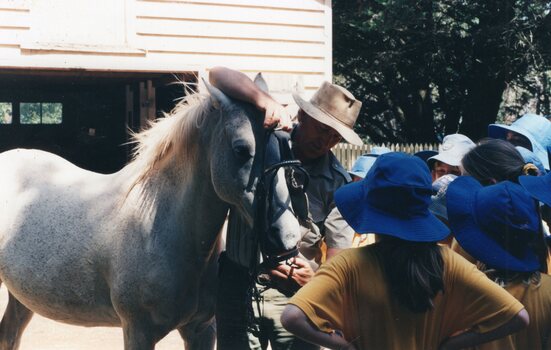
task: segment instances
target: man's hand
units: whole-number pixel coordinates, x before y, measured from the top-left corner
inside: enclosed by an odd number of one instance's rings
[[[219,89],[224,93],[234,98],[250,103],[254,105],[265,114],[264,127],[269,128],[275,127],[279,124],[280,128],[286,131],[290,131],[292,126],[290,113],[280,104],[276,101],[268,94],[260,89],[256,84],[243,73],[224,67],[213,67],[209,73],[209,79],[210,83]]]
[[[310,281],[314,274],[314,272],[307,261],[299,257],[295,257],[291,260],[291,264],[280,264],[269,272],[273,280],[290,280],[296,283],[300,288]]]
[[[259,104],[259,108],[265,112],[264,127],[266,128],[270,128],[278,126],[285,131],[291,131],[292,127],[291,116],[287,109],[267,95],[262,100],[264,101]]]

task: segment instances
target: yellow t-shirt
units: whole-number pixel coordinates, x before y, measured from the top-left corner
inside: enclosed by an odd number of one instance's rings
[[[542,274],[541,281],[538,285],[533,284],[526,284],[521,281],[504,287],[506,290],[524,305],[530,317],[530,323],[528,327],[505,338],[477,346],[477,349],[484,350],[505,350],[510,349],[551,350],[551,276]]]
[[[326,332],[341,330],[347,340],[351,342],[359,349],[424,349],[436,349],[443,340],[457,332],[472,328],[480,332],[486,332],[494,329],[505,323],[523,309],[522,305],[501,287],[491,281],[473,265],[446,247],[441,248],[445,267],[444,278],[445,292],[437,295],[433,301],[435,306],[433,310],[420,314],[412,313],[393,299],[382,273],[381,263],[372,249],[377,245],[370,245],[365,247],[344,251],[319,269],[314,278],[297,292],[290,302],[299,307],[320,330]]]
[[[454,238],[451,245],[451,249],[455,252],[462,256],[464,258],[471,263],[476,265],[477,264],[477,260],[474,258],[464,250],[455,238]]]

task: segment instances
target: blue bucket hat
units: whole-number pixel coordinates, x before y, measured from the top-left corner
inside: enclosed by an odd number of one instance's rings
[[[486,264],[487,267],[519,272],[529,272],[538,270],[540,266],[538,257],[530,243],[537,239],[539,233],[540,223],[536,208],[535,202],[524,190],[520,185],[507,181],[484,187],[475,179],[469,176],[463,176],[458,178],[450,184],[447,193],[448,218],[452,231],[462,248],[476,259]],[[513,253],[514,248],[519,251]]]
[[[369,170],[372,166],[376,159],[379,155],[391,152],[390,148],[377,146],[372,148],[371,147],[371,152],[363,155],[358,158],[353,165],[349,173],[359,177],[364,178]]]
[[[526,163],[530,163],[534,165],[538,168],[539,174],[539,175],[543,175],[547,173],[542,163],[538,157],[531,151],[525,148],[520,146],[516,146],[515,148],[517,149]]]
[[[404,240],[422,242],[433,242],[441,240],[449,235],[449,229],[428,210],[431,199],[432,186],[430,173],[427,165],[419,158],[399,152],[385,153],[379,156],[363,180],[343,186],[336,191],[334,197],[336,205],[344,218],[353,229],[360,233],[375,233],[393,236]]]
[[[544,176],[532,176],[524,175],[519,177],[519,182],[524,189],[534,198],[542,202],[548,206],[551,206],[551,171]]]
[[[551,122],[542,116],[533,114],[525,114],[510,125],[496,124],[490,124],[488,127],[488,136],[505,140],[508,132],[512,131],[526,137],[530,141],[532,148],[532,152],[539,158],[545,169],[549,170],[550,168],[548,153],[551,149]]]

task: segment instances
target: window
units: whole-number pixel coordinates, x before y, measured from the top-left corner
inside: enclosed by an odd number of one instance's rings
[[[9,102],[0,102],[0,124],[11,124],[12,122],[12,104]]]
[[[61,124],[62,120],[62,103],[30,103],[26,102],[24,103],[20,103],[20,124]]]

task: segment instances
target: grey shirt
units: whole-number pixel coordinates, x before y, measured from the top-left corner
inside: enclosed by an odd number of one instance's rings
[[[334,201],[334,192],[340,187],[350,182],[351,179],[348,173],[336,158],[331,151],[324,156],[318,159],[313,163],[304,165],[310,176],[310,180],[307,191],[310,208],[309,209],[311,222],[305,222],[301,223],[302,235],[302,241],[300,245],[300,251],[316,268],[321,256],[319,244],[322,238],[325,237],[325,242],[328,248],[336,248],[343,249],[351,247],[355,232],[346,222],[336,207]]]

